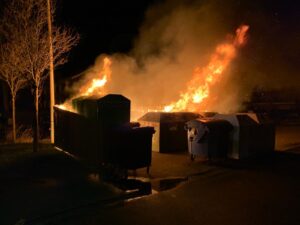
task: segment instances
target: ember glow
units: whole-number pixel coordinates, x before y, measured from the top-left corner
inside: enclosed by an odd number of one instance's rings
[[[66,101],[65,103],[58,105],[55,106],[59,108],[60,108],[60,109],[72,112],[76,112],[77,111],[73,109],[75,108],[73,108],[70,100]]]
[[[246,38],[246,34],[249,28],[250,27],[246,25],[241,25],[236,31],[235,37],[232,37],[230,41],[221,44],[216,47],[215,52],[211,56],[208,64],[204,68],[196,67],[194,70],[193,76],[190,82],[188,82],[186,91],[180,94],[180,99],[164,107],[164,111],[168,112],[175,111],[195,111],[200,110],[203,103],[206,98],[210,97],[210,89],[215,83],[220,82],[221,76],[228,67],[236,55],[237,48],[245,44]]]

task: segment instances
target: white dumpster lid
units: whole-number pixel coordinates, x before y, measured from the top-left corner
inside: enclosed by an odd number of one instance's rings
[[[261,123],[261,122],[258,117],[257,114],[253,113],[238,113],[234,114],[216,114],[213,118],[223,119],[229,121],[232,125],[237,126],[244,126],[257,125]]]

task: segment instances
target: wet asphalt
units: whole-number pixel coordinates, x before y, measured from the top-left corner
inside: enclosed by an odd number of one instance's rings
[[[300,135],[294,129],[281,128],[277,136],[277,150],[285,150],[275,152],[267,157],[254,160],[243,161],[223,160],[208,162],[197,158],[195,162],[191,162],[187,153],[175,154],[168,154],[152,153],[152,164],[149,177],[144,168],[129,174],[131,179],[136,179],[143,184],[147,192],[134,187],[127,190],[109,182],[103,182],[93,170],[69,156],[55,150],[49,145],[43,145],[39,153],[32,154],[30,145],[0,145],[0,225],[21,224],[85,225],[116,224],[150,224],[178,224],[239,225],[243,224],[267,225],[300,224]]]

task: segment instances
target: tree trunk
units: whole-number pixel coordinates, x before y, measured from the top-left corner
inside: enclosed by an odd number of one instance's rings
[[[12,123],[13,127],[12,130],[13,138],[12,136],[13,140],[13,143],[16,143],[16,125],[15,110],[15,96],[12,96]]]
[[[34,112],[35,112],[34,118],[33,135],[33,151],[36,152],[38,151],[39,143],[39,88],[37,87],[36,86],[34,91],[35,103],[35,108]]]

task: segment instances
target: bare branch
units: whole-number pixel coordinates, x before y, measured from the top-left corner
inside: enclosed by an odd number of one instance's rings
[[[7,84],[9,87],[12,96],[15,97],[18,91],[26,86],[27,81],[24,72],[25,65],[23,61],[19,58],[19,52],[22,51],[21,46],[18,46],[16,42],[10,41],[12,42],[3,43],[0,48],[0,79],[4,80]]]
[[[44,0],[9,0],[3,12],[3,16],[0,21],[0,39],[1,43],[0,56],[0,77],[7,82],[14,97],[16,96],[18,90],[26,84],[26,79],[30,84],[34,92],[34,97],[36,112],[36,117],[38,117],[38,110],[39,98],[43,90],[43,83],[49,74],[50,57],[48,32],[47,7],[47,2]],[[53,45],[53,52],[54,66],[58,66],[67,62],[68,55],[66,54],[79,42],[79,35],[70,29],[63,27],[56,27],[53,25],[52,35]],[[51,15],[55,16],[55,7],[52,1],[52,6]]]

